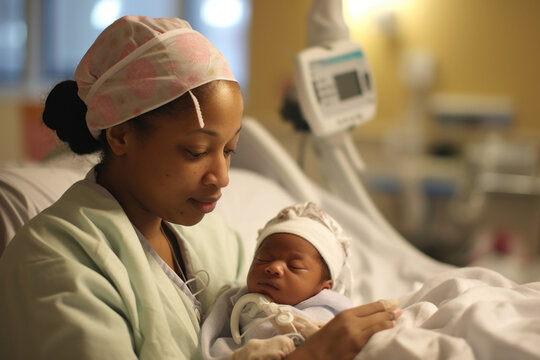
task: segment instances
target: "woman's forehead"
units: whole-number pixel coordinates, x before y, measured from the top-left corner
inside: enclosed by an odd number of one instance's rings
[[[168,104],[168,109],[164,111],[157,110],[156,112],[149,114],[148,121],[155,121],[155,127],[161,127],[166,131],[170,131],[177,136],[185,136],[186,138],[202,136],[208,136],[216,138],[225,137],[231,138],[235,136],[240,132],[243,106],[241,100],[242,96],[241,92],[227,91],[222,88],[219,92],[219,87],[214,87],[215,91],[215,98],[209,97],[202,100],[200,104],[203,118],[205,123],[204,128],[200,126],[196,110],[192,103],[178,100],[177,102]]]

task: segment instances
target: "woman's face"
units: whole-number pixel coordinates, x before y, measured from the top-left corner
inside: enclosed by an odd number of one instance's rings
[[[323,261],[315,247],[301,237],[287,233],[277,233],[268,236],[257,250],[249,271],[247,279],[247,284],[249,291],[266,295],[274,302],[282,304],[294,305],[315,295],[324,289],[332,288],[332,280],[323,280]]]
[[[241,93],[237,85],[221,81],[208,95],[199,98],[205,126],[201,128],[193,106],[177,115],[167,114],[152,118],[154,129],[142,136],[133,130],[128,130],[125,137],[124,152],[115,156],[115,163],[122,167],[122,181],[116,181],[113,193],[119,200],[132,222],[136,223],[161,218],[176,224],[191,225],[198,223],[205,214],[212,211],[221,195],[221,188],[227,186],[229,181],[228,173],[231,157],[237,146],[243,110],[243,102]]]

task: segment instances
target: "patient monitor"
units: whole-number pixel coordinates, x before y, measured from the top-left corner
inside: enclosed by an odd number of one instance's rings
[[[342,40],[323,46],[309,47],[298,54],[295,63],[295,82],[300,108],[314,135],[318,137],[322,137],[352,128],[373,118],[375,114],[375,91],[368,62],[360,43],[348,40]]]
[[[361,45],[349,38],[348,27],[343,18],[342,0],[312,0],[312,5],[308,15],[307,32],[307,48],[298,53],[295,60],[295,88],[302,116],[313,134],[312,142],[317,156],[321,173],[331,191],[346,202],[362,210],[387,233],[393,236],[399,235],[377,209],[365,189],[360,178],[365,166],[352,140],[350,130],[374,118],[376,111],[376,92],[371,70],[368,60]]]
[[[370,67],[361,45],[348,39],[337,39],[323,44],[308,47],[297,55],[295,65],[295,80],[296,90],[302,115],[314,135],[312,143],[316,150],[322,175],[332,192],[349,203],[362,209],[378,223],[388,226],[371,201],[360,181],[360,173],[366,168],[353,142],[349,130],[372,119],[376,112],[376,95]]]

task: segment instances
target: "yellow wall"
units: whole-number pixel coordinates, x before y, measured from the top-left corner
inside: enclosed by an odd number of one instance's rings
[[[20,124],[21,120],[19,103],[12,98],[0,98],[0,162],[16,160],[23,157],[23,151],[21,143],[22,139]]]
[[[295,55],[305,46],[305,27],[306,17],[310,2],[305,0],[269,0],[258,1],[253,1],[251,36],[251,62],[249,91],[247,95],[247,102],[246,113],[255,117],[269,127],[275,127],[281,121],[278,115],[285,91],[292,81],[292,68]]]
[[[378,92],[378,114],[375,120],[357,129],[355,135],[381,135],[401,121],[409,100],[409,95],[400,78],[401,57],[409,51],[418,49],[430,52],[435,59],[436,77],[431,93],[442,93],[497,96],[506,96],[514,103],[515,113],[514,124],[509,132],[516,136],[540,139],[540,20],[540,0],[402,0],[393,6],[396,16],[397,32],[395,37],[385,35],[376,24],[381,9],[375,8],[360,17],[346,16],[351,30],[352,38],[362,43],[372,66]],[[304,47],[306,15],[311,2],[307,0],[261,0],[253,2],[252,38],[252,64],[247,113],[257,117],[270,128],[279,127],[280,118],[277,112],[281,103],[283,90],[292,78],[292,63],[295,53]]]
[[[436,78],[431,92],[438,93],[497,95],[508,96],[515,105],[515,122],[509,133],[525,138],[540,139],[540,20],[540,0],[400,0],[394,6],[398,31],[395,37],[386,36],[377,25],[377,7],[361,17],[346,16],[350,26],[352,37],[362,43],[372,66],[377,87],[378,114],[375,120],[355,130],[356,137],[379,138],[402,121],[410,96],[400,78],[400,65],[403,54],[416,49],[427,50],[433,55],[436,63]],[[284,92],[292,80],[292,66],[294,57],[305,45],[306,16],[312,0],[253,0],[252,12],[250,85],[246,95],[247,99],[246,114],[254,116],[280,137],[292,136],[291,125],[283,122],[278,114]],[[0,115],[3,120],[0,126],[0,161],[23,157],[21,141],[20,119],[13,99],[2,99],[0,103]],[[370,1],[366,0],[345,0],[345,10],[349,1]],[[434,126],[427,122],[426,127]]]

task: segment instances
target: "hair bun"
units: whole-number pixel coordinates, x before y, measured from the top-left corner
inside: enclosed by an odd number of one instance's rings
[[[55,131],[59,139],[68,143],[70,147],[75,153],[82,154],[87,154],[98,150],[99,144],[92,136],[89,131],[85,120],[87,108],[85,104],[78,95],[78,90],[77,83],[72,80],[67,80],[59,83],[53,87],[46,100],[42,118],[46,126]]]

